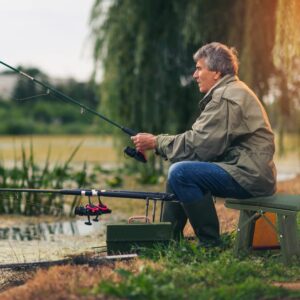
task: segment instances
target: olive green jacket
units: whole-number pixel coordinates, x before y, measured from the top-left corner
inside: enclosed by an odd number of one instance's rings
[[[213,162],[217,164],[225,170],[244,188],[253,196],[272,195],[276,189],[276,169],[273,160],[273,155],[275,150],[274,141],[274,136],[266,113],[262,105],[254,93],[236,76],[226,75],[219,81],[212,88],[199,103],[211,99],[197,118],[191,129],[181,134],[175,135],[170,135],[162,134],[157,136],[157,152],[172,163],[180,161],[200,161]]]

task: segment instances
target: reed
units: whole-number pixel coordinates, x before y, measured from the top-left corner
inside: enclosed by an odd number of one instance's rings
[[[66,161],[62,163],[58,162],[51,164],[51,146],[48,147],[46,159],[42,166],[36,163],[34,155],[34,150],[32,141],[31,140],[29,154],[26,154],[25,147],[22,145],[21,154],[21,162],[18,162],[15,156],[13,167],[9,168],[5,167],[3,159],[0,162],[0,186],[3,188],[25,188],[44,189],[48,188],[53,189],[59,189],[68,186],[75,188],[87,187],[95,181],[95,173],[90,176],[87,173],[87,164],[84,162],[80,171],[75,171],[71,164],[74,157],[80,148],[81,142],[76,146]],[[66,213],[65,199],[60,195],[51,194],[19,193],[0,193],[0,214],[21,214],[30,216],[43,214],[50,215],[62,215]],[[79,200],[78,197],[74,197],[70,204],[71,211],[76,206]]]

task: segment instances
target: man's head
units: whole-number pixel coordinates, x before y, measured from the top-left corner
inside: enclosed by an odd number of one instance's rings
[[[214,43],[207,44],[202,47],[195,53],[193,57],[196,64],[196,70],[193,75],[199,86],[200,91],[205,93],[209,91],[211,87],[225,75],[236,75],[238,71],[238,61],[235,49],[229,48],[225,45],[217,42],[212,42]]]

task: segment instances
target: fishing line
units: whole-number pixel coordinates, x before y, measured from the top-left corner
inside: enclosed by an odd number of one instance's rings
[[[44,96],[48,96],[50,95],[50,91],[51,90],[47,89],[46,93],[35,95],[23,98],[17,99],[13,99],[16,101],[23,101],[30,100],[36,98],[38,98]]]

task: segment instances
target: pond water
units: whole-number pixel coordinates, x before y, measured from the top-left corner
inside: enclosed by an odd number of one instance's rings
[[[106,225],[111,222],[115,222],[120,218],[113,216],[102,216],[100,222],[94,222],[90,227],[83,222],[87,221],[83,218],[79,218],[66,220],[49,220],[49,217],[43,218],[44,217],[28,218],[22,217],[19,219],[15,217],[8,217],[1,223],[0,232],[0,263],[17,263],[43,261],[54,260],[74,255],[78,255],[84,252],[93,252],[97,253],[105,250],[106,229]]]

